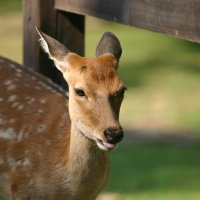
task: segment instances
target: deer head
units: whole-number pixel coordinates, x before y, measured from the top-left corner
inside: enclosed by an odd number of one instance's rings
[[[91,140],[95,141],[98,147],[103,150],[109,150],[114,148],[123,137],[123,131],[119,122],[119,116],[120,108],[124,95],[125,87],[123,83],[120,79],[117,73],[118,63],[122,52],[119,40],[115,35],[109,32],[104,33],[96,49],[96,58],[85,58],[69,51],[69,50],[56,40],[38,30],[40,37],[40,43],[43,49],[49,56],[49,58],[53,60],[56,66],[62,73],[69,86],[69,112],[72,126],[79,130],[83,135]]]

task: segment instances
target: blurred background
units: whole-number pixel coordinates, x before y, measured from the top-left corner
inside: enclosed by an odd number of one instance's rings
[[[120,63],[119,72],[120,76],[124,82],[128,89],[125,96],[121,111],[121,121],[126,133],[126,137],[116,150],[110,153],[110,176],[108,184],[99,199],[112,200],[200,200],[200,102],[200,45],[160,34],[104,21],[88,17],[86,20],[86,56],[90,57],[95,55],[95,48],[100,38],[105,31],[110,31],[117,35],[121,42],[123,53]],[[22,63],[22,15],[21,0],[9,0],[11,1],[0,0],[0,55]]]

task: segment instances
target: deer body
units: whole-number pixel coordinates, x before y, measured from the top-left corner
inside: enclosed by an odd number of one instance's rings
[[[99,88],[98,95],[95,91],[95,97],[89,89],[75,89],[76,77],[79,85],[80,82],[79,78],[84,74],[85,66],[93,63],[91,69],[96,65],[110,65],[112,60],[109,55],[97,59],[86,59],[72,53],[70,53],[71,61],[73,66],[81,67],[81,70],[71,72],[70,75],[63,74],[69,84],[69,96],[55,85],[47,79],[7,59],[0,58],[0,193],[12,200],[62,200],[66,199],[71,200],[90,200],[94,199],[106,183],[108,171],[107,160],[107,150],[114,148],[117,142],[121,141],[121,135],[116,137],[110,135],[110,130],[99,135],[106,128],[117,126],[119,130],[118,118],[119,106],[115,107],[116,113],[112,114],[112,106],[104,104],[109,100],[102,99],[101,95],[105,93],[105,87]],[[99,72],[95,72],[88,74],[87,81],[94,78],[100,86],[100,80],[104,75],[104,83],[107,73],[111,74],[111,70],[105,71],[100,73],[102,77],[99,76]],[[101,111],[95,106],[101,106],[101,103],[108,111],[107,117],[104,115],[101,119]],[[63,62],[54,59],[55,64],[59,67],[63,68]],[[121,88],[121,83],[117,76],[116,81],[116,87]],[[104,139],[106,133],[109,132],[108,138]],[[117,75],[113,74],[110,80]],[[107,120],[109,122],[104,122],[103,118]],[[82,108],[83,102],[86,107]],[[97,97],[95,104],[91,107]],[[94,83],[89,87],[95,86]],[[102,126],[106,123],[106,127]]]

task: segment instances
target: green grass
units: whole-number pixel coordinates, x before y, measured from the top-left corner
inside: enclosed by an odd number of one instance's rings
[[[200,196],[199,187],[200,189],[200,161],[198,157],[200,149],[200,145],[186,146],[182,145],[156,144],[145,144],[126,140],[126,141],[121,144],[117,150],[111,153],[111,162],[110,179],[105,192],[111,192],[119,194],[121,200],[126,200],[130,199],[139,200],[148,199],[171,200],[169,199],[178,200],[197,200]]]
[[[120,198],[120,200],[147,200],[145,199],[154,200],[199,200],[200,196],[200,161],[199,157],[200,145],[174,145],[154,143],[154,144],[135,142],[131,140],[126,140],[119,145],[118,149],[110,153],[111,163],[110,178],[107,186],[104,191],[104,193],[112,193],[117,194]]]
[[[103,32],[107,31],[111,31],[119,37],[123,50],[122,57],[120,63],[119,73],[122,79],[128,88],[125,100],[122,107],[121,118],[122,124],[130,128],[171,130],[184,130],[189,133],[194,132],[200,133],[200,81],[200,45],[166,36],[161,34],[149,32],[126,26],[107,23],[89,18],[86,24],[86,56],[94,56],[96,46]],[[6,1],[1,0],[0,15],[0,42],[1,46],[0,51],[0,55],[8,57],[22,63],[22,13],[19,12],[21,8],[21,1],[18,0]]]
[[[111,31],[119,37],[123,50],[122,57],[120,63],[119,73],[128,88],[125,100],[122,107],[121,118],[122,124],[131,128],[143,129],[182,130],[189,132],[200,132],[200,92],[200,61],[199,57],[200,49],[199,44],[189,42],[172,38],[161,34],[149,32],[126,26],[107,23],[89,18],[86,29],[86,56],[94,56],[96,46],[103,32],[107,31]],[[0,43],[1,45],[0,54],[22,63],[22,14],[19,12],[21,8],[21,1],[15,0],[10,1],[2,1],[0,12]]]
[[[188,131],[188,135],[192,132],[200,133],[200,46],[196,44],[176,39],[159,34],[141,30],[125,26],[106,23],[92,19],[88,19],[86,31],[86,54],[94,57],[95,47],[104,31],[113,31],[119,38],[122,44],[123,52],[120,64],[119,73],[128,88],[125,100],[122,109],[122,124],[130,128],[146,130],[151,129],[159,129],[168,131],[173,130]],[[121,144],[117,150],[111,153],[111,175],[107,186],[104,193],[110,192],[118,194],[121,200],[200,200],[200,161],[198,158],[200,149],[200,145],[187,145],[148,144],[130,141],[126,141]],[[22,14],[19,12],[21,7],[21,1],[17,0],[8,1],[0,0],[0,54],[22,63]]]
[[[128,86],[128,91],[122,109],[122,121],[126,126],[147,129],[151,128],[155,129],[182,130],[184,129],[189,132],[199,132],[200,130],[200,82],[200,45],[198,44],[189,42],[159,34],[137,29],[131,27],[98,21],[89,20],[89,25],[86,32],[86,55],[94,55],[94,50],[99,39],[104,31],[110,31],[116,34],[120,39],[123,50],[123,52],[120,64],[119,73],[124,82]]]
[[[0,46],[1,44],[0,52],[0,56],[2,56],[7,57],[16,61],[20,63],[22,63],[22,45],[23,47],[22,38],[22,12],[20,12],[21,2],[21,0],[9,0],[11,1],[0,0],[0,27],[1,25],[0,32]]]
[[[22,4],[21,2],[23,1],[19,0],[10,0],[8,1],[4,0],[0,0],[0,12],[1,16],[3,14],[7,14],[15,12],[19,12],[17,13],[21,12],[22,8]]]
[[[111,174],[108,185],[104,192],[110,192],[118,194],[121,200],[144,200],[148,199],[157,200],[198,200],[200,196],[199,187],[200,189],[200,161],[198,158],[200,147],[198,146],[174,146],[154,144],[155,145],[148,145],[130,142],[124,142],[115,152],[111,153]]]

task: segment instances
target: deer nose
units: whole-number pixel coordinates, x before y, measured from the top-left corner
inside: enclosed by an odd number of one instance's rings
[[[122,128],[117,129],[111,128],[109,128],[105,130],[104,133],[104,134],[106,138],[109,143],[115,144],[119,142],[123,139],[123,134],[124,136]]]

